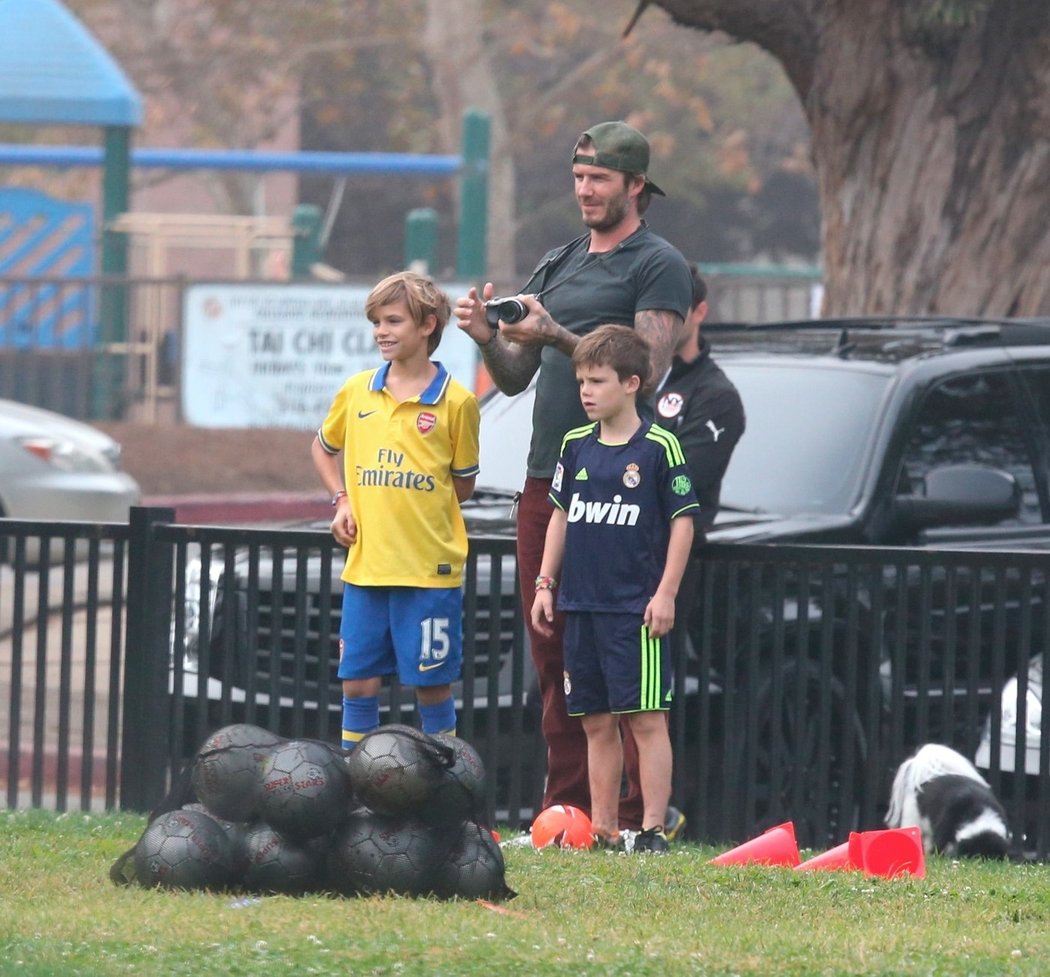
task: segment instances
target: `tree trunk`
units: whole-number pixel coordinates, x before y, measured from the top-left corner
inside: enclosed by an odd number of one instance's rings
[[[513,226],[515,217],[514,205],[516,182],[513,155],[507,149],[508,136],[504,108],[489,57],[482,44],[483,14],[481,0],[428,0],[424,41],[441,110],[440,128],[447,153],[460,153],[463,112],[468,108],[477,108],[487,113],[491,121],[490,164],[488,174],[488,214],[487,259],[488,277],[501,286],[513,285],[516,275]]]
[[[659,0],[683,24],[729,30],[742,40],[757,40],[781,60],[800,95],[810,126],[821,200],[826,315],[932,313],[993,316],[1050,314],[1050,100],[1050,5],[1043,0],[993,0],[973,26],[952,28],[922,18],[927,6],[904,0],[811,0],[795,5],[776,0]],[[760,39],[739,16],[742,5],[762,28]],[[774,21],[788,6],[795,23],[782,31]]]

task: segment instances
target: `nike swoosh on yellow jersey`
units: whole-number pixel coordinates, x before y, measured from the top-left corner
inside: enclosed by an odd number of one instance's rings
[[[377,412],[375,409],[368,411],[358,411],[358,418],[361,419],[368,417]]]

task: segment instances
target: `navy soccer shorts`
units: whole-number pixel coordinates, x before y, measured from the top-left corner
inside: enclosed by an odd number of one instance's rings
[[[652,638],[640,614],[620,614],[601,612],[569,612],[566,616],[564,651],[566,700],[569,714],[576,716],[604,713],[624,713],[668,710],[672,694],[672,676],[670,644],[666,637]]]

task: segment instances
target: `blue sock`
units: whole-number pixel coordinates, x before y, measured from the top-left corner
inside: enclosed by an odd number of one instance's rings
[[[348,698],[344,696],[342,700],[343,707],[342,728],[342,748],[347,751],[352,750],[363,737],[379,727],[379,703],[378,696]]]
[[[456,732],[456,723],[457,719],[454,699],[451,695],[446,699],[434,704],[417,703],[420,716],[422,729],[425,733],[441,733],[454,736]]]

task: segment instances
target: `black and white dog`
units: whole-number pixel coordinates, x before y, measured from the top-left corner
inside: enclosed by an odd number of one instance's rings
[[[978,857],[1001,858],[1006,856],[1010,837],[1004,808],[973,764],[965,757],[949,747],[937,744],[926,744],[900,765],[895,776],[885,822],[888,827],[920,826],[926,853],[936,852],[953,857]]]

